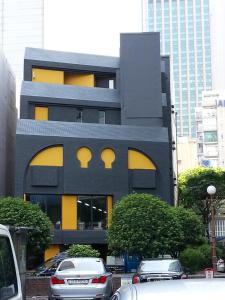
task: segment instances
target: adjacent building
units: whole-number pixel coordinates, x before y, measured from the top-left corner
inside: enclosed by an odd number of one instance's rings
[[[170,204],[174,205],[174,179],[176,175],[173,170],[172,145],[169,57],[160,57],[160,38],[158,33],[141,33],[137,34],[121,34],[120,57],[112,57],[62,52],[30,48],[26,49],[24,64],[24,80],[22,85],[20,119],[17,126],[17,138],[15,194],[33,203],[38,203],[51,219],[55,229],[53,244],[45,255],[46,260],[71,243],[82,243],[95,245],[104,254],[107,248],[106,229],[110,224],[113,204],[123,196],[129,193],[149,193],[159,196]]]
[[[177,123],[177,132],[178,136],[183,136],[196,137],[196,131],[195,108],[201,104],[202,90],[211,90],[212,86],[211,30],[212,31],[210,20],[211,14],[215,24],[216,17],[221,1],[209,0],[143,0],[144,5],[143,14],[144,30],[149,31],[156,31],[161,33],[161,53],[164,55],[170,55],[171,63],[172,98],[175,105],[175,109],[178,114]],[[217,44],[213,46],[213,53],[217,54],[221,46],[218,40],[218,34],[214,34],[213,37]],[[215,59],[218,67],[218,54]],[[218,24],[222,30],[222,26]]]
[[[179,174],[189,169],[190,169],[194,168],[198,166],[197,151],[197,143],[195,139],[191,139],[187,137],[179,137],[178,140],[177,145],[178,173]]]
[[[13,70],[18,81],[22,81],[23,69],[23,62],[25,47],[35,47],[42,48],[44,43],[44,0],[0,0],[0,47],[4,52]]]
[[[225,50],[225,44],[221,41],[224,34],[225,20],[224,16],[225,8],[225,0],[210,0],[209,5],[210,3],[210,27],[211,49],[212,72],[212,90],[225,90],[225,54],[224,56]]]
[[[0,197],[7,196],[12,196],[14,192],[14,168],[15,160],[14,158],[16,125],[17,113],[15,105],[15,81],[14,76],[8,63],[5,57],[0,50]]]
[[[225,90],[215,90],[213,91],[203,92],[203,99],[202,106],[196,109],[197,131],[197,139],[198,161],[200,165],[207,167],[218,167],[225,168]]]

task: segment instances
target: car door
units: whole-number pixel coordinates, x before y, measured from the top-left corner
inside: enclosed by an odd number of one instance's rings
[[[18,268],[15,254],[14,249],[11,238],[9,232],[6,227],[0,225],[0,300],[22,300],[21,283],[20,281]]]

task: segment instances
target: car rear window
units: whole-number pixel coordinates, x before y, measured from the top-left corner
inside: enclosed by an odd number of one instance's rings
[[[62,262],[59,268],[59,271],[61,271],[69,269],[74,269],[75,268],[74,264],[70,261],[64,261],[66,262]]]
[[[179,261],[175,261],[171,263],[170,263],[168,271],[175,272],[181,272],[182,270],[182,269],[181,265]]]
[[[70,269],[74,269],[77,271],[82,271],[80,272],[87,271],[95,271],[99,273],[103,273],[105,272],[105,268],[101,260],[78,260],[76,261],[63,261],[59,267],[59,271],[67,270]]]
[[[10,299],[18,293],[17,278],[14,261],[10,241],[8,237],[4,236],[0,236],[0,298],[1,300],[5,300]]]
[[[141,262],[140,266],[138,271],[141,272],[169,272],[167,271],[175,272],[180,271],[180,265],[178,261],[171,262],[171,261],[164,260],[156,261],[152,260],[154,261],[145,261]]]

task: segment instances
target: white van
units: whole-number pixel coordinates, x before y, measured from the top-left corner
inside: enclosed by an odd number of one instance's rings
[[[19,274],[16,257],[11,237],[8,228],[0,224],[0,300],[22,300],[21,284]]]

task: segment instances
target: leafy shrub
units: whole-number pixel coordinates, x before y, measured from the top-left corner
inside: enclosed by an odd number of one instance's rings
[[[99,257],[100,255],[99,251],[94,249],[89,245],[84,245],[74,244],[69,247],[68,252],[69,257]]]
[[[28,252],[35,254],[41,254],[46,249],[47,249],[52,239],[51,229],[52,225],[49,219],[45,213],[41,210],[39,206],[31,203],[27,202],[20,198],[15,198],[9,197],[7,198],[0,198],[0,223],[6,225],[17,226],[21,226],[31,228],[28,232],[27,241]]]
[[[193,273],[197,272],[197,271],[201,270],[202,266],[204,263],[205,258],[203,253],[197,248],[187,248],[181,252],[179,257],[181,262],[184,267],[190,269],[190,272]]]
[[[198,247],[194,248],[189,247],[180,253],[180,258],[182,265],[186,268],[190,269],[192,273],[194,273],[198,271],[203,270],[206,268],[212,267],[212,256],[211,245],[210,245],[206,243]],[[220,248],[218,246],[217,249],[217,256],[218,258],[222,256],[222,252]]]

